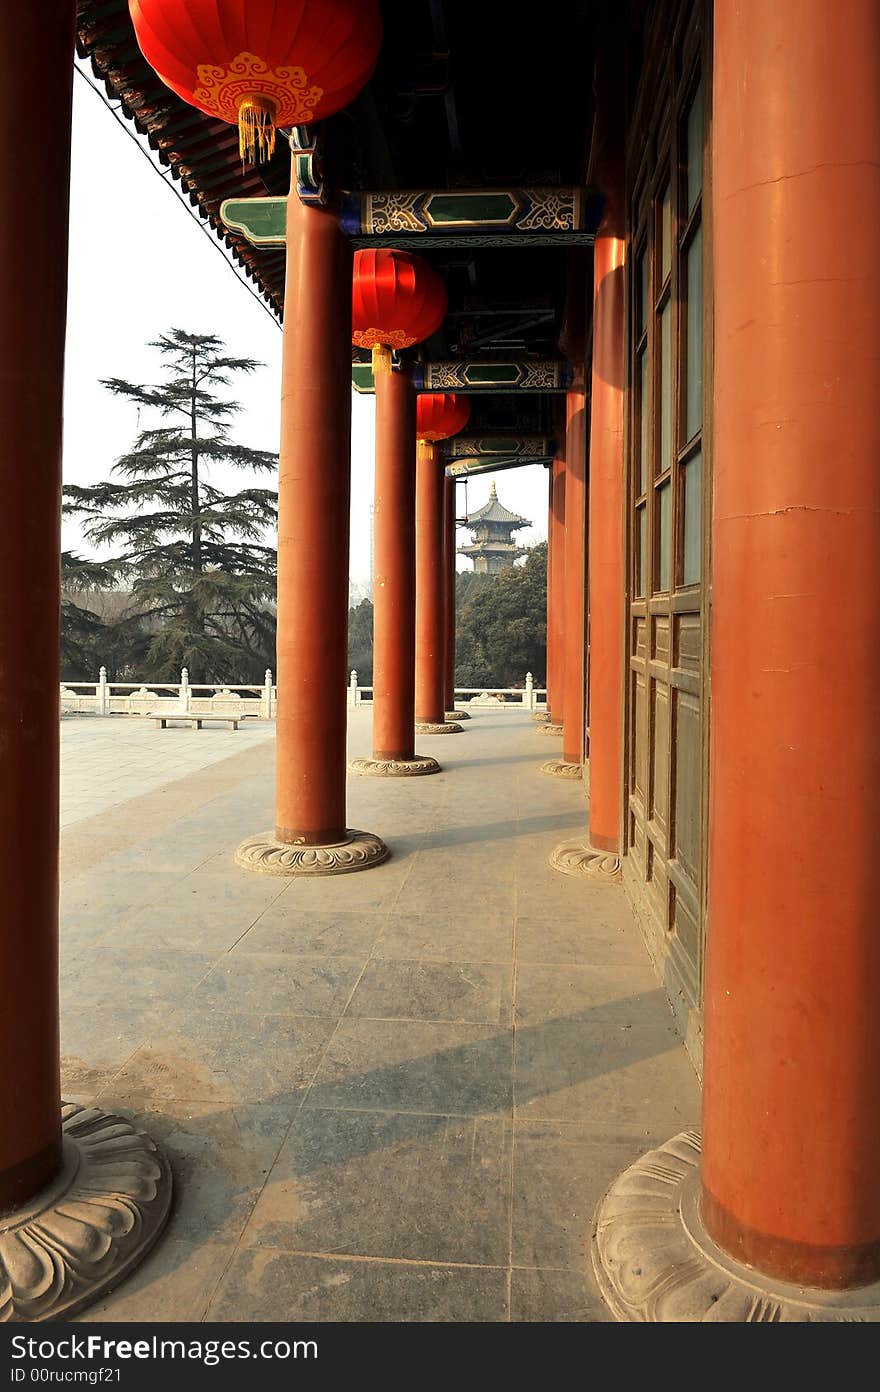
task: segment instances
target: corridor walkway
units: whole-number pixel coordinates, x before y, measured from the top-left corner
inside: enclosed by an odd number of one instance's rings
[[[232,735],[229,756],[69,826],[63,835],[62,1014],[65,1097],[135,1114],[166,1147],[178,1182],[171,1224],[156,1251],[125,1286],[81,1317],[86,1320],[598,1320],[604,1317],[588,1268],[593,1207],[613,1176],[640,1153],[698,1118],[698,1087],[621,890],[561,876],[546,865],[550,849],[585,823],[581,786],[539,775],[538,764],[559,750],[524,714],[477,712],[460,736],[423,738],[419,748],[442,759],[442,775],[409,780],[350,779],[350,824],[380,833],[393,848],[392,859],[371,872],[308,882],[250,876],[231,865],[238,841],[272,824],[272,739],[241,750]],[[351,752],[370,752],[370,710],[352,713]],[[172,731],[182,746],[201,734]]]

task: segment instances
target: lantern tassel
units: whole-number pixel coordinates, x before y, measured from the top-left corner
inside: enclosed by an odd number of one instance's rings
[[[245,97],[238,107],[239,150],[242,162],[254,165],[267,162],[274,154],[276,133],[275,120],[277,105],[271,98],[259,95]]]
[[[378,375],[389,375],[392,371],[392,348],[377,342],[372,348],[372,370],[374,378]]]

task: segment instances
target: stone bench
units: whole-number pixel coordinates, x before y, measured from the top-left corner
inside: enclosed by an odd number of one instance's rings
[[[147,718],[153,721],[158,728],[164,729],[168,727],[169,722],[181,722],[197,729],[201,729],[204,724],[227,724],[234,730],[238,730],[241,721],[247,717],[240,714],[200,713],[196,714],[192,713],[170,711],[165,713],[151,713]]]

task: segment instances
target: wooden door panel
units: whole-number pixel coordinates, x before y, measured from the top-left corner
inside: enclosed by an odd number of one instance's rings
[[[699,1001],[703,904],[705,730],[701,706],[706,658],[702,616],[707,596],[711,438],[703,428],[712,406],[702,384],[711,380],[711,276],[706,274],[702,190],[709,148],[694,114],[710,110],[704,6],[685,0],[675,6],[666,58],[652,73],[653,95],[642,104],[630,134],[629,177],[630,235],[628,317],[628,508],[625,523],[632,550],[629,567],[629,680],[627,688],[627,887],[645,911],[653,951],[668,964],[670,998],[694,1005]]]
[[[646,783],[648,732],[646,689],[646,679],[642,673],[633,673],[632,684],[632,698],[634,717],[632,722],[633,738],[632,759],[633,791],[641,806],[642,815],[647,804]]]
[[[699,698],[683,690],[673,692],[674,719],[672,744],[674,764],[675,806],[672,849],[680,871],[691,881],[697,899],[700,878],[702,810],[701,785],[702,751],[701,715]]]
[[[652,747],[651,814],[652,820],[660,830],[665,841],[668,835],[669,775],[669,695],[668,686],[654,679],[651,683],[652,709],[651,731]]]

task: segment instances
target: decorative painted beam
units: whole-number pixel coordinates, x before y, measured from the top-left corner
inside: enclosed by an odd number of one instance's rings
[[[443,454],[446,459],[479,459],[495,457],[506,457],[528,459],[531,463],[537,458],[553,457],[555,442],[551,437],[542,435],[500,434],[458,435],[443,442]]]
[[[253,245],[284,245],[286,240],[287,212],[287,197],[274,196],[224,200],[220,207],[220,217],[226,227],[241,234]]]
[[[573,374],[570,365],[564,360],[502,360],[485,361],[452,360],[416,364],[413,370],[413,380],[417,390],[432,391],[451,390],[461,393],[504,393],[513,391],[564,392],[570,386]],[[365,361],[352,364],[352,381],[354,389],[361,393],[373,393],[374,387],[371,365]]]
[[[403,249],[471,247],[573,245],[592,245],[602,212],[602,196],[593,188],[548,187],[528,189],[359,192],[342,194],[340,224],[358,248],[389,240]],[[220,215],[225,225],[256,245],[281,245],[285,242],[287,214],[285,196],[245,199],[227,199],[221,204]]]
[[[537,465],[548,467],[552,464],[552,459],[549,455],[524,458],[505,457],[458,460],[445,466],[445,474],[450,477],[460,478]]]
[[[388,239],[400,248],[415,249],[427,244],[438,247],[519,245],[592,244],[602,215],[602,197],[595,188],[543,187],[537,188],[366,191],[344,194],[341,201],[341,224],[356,246],[366,246]]]
[[[477,392],[501,393],[511,391],[563,392],[571,385],[573,371],[567,361],[560,359],[545,360],[465,360],[429,362],[420,366],[422,389],[429,391],[452,390],[460,393]]]

